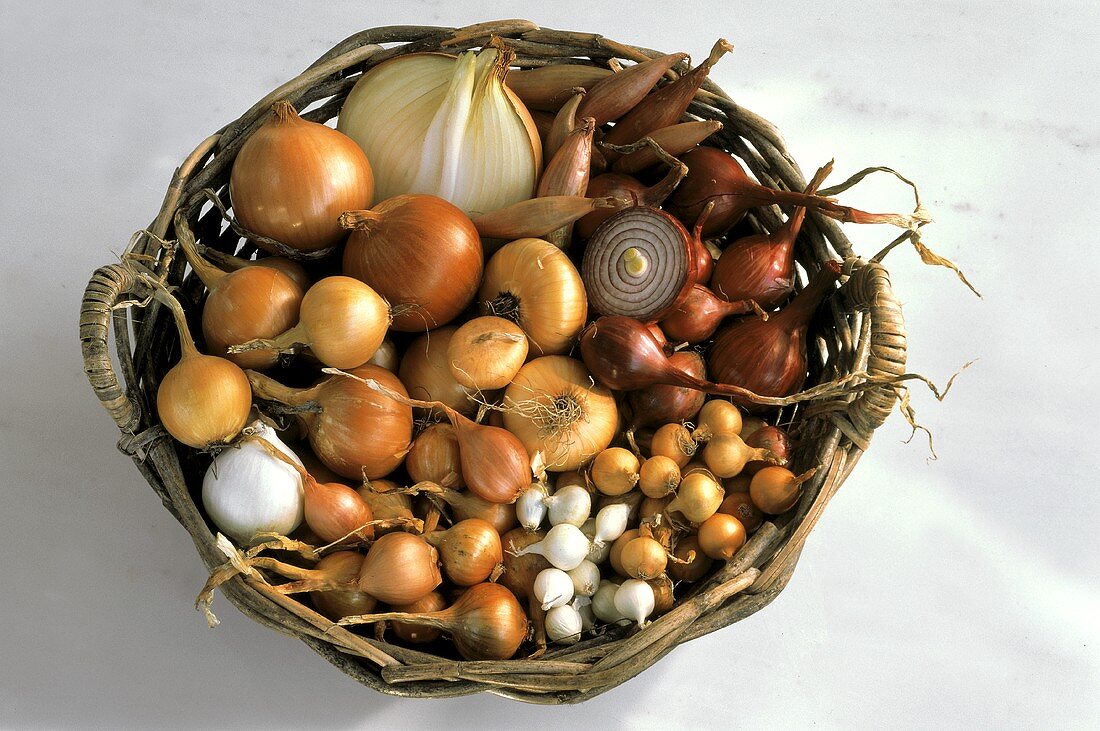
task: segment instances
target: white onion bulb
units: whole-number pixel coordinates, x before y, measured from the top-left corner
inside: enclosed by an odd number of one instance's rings
[[[568,604],[574,595],[574,586],[571,577],[566,572],[556,568],[549,568],[541,571],[534,580],[532,591],[534,597],[545,611]]]
[[[588,538],[575,525],[564,523],[551,528],[544,539],[515,551],[514,555],[519,556],[531,553],[536,553],[543,556],[554,567],[564,571],[568,571],[580,565],[587,555],[591,544]]]
[[[559,644],[572,644],[578,641],[583,630],[583,621],[580,612],[571,605],[566,605],[555,607],[546,612],[545,625],[547,636],[550,640]]]
[[[548,497],[548,491],[546,485],[542,483],[536,482],[522,492],[515,504],[516,516],[521,525],[528,530],[537,530],[547,515],[548,509],[543,500]]]
[[[655,610],[655,596],[652,588],[647,582],[637,579],[627,579],[617,590],[614,597],[614,604],[624,617],[634,621],[643,627],[647,624],[646,619]]]
[[[548,506],[548,515],[551,525],[558,525],[564,523],[568,523],[578,527],[585,523],[591,512],[591,494],[584,487],[577,485],[570,485],[557,490],[554,494],[546,497],[543,502]]]
[[[242,446],[224,449],[214,460],[204,475],[201,499],[208,515],[219,530],[241,544],[248,545],[257,533],[273,532],[285,535],[297,528],[303,518],[303,484],[298,472],[269,453],[258,443],[246,442]],[[257,420],[250,427],[256,434],[300,465],[302,461],[278,438],[275,431]]]
[[[577,567],[567,572],[573,587],[573,593],[578,596],[590,597],[595,594],[599,587],[601,579],[600,569],[596,564],[586,559]]]
[[[598,512],[595,521],[595,534],[593,538],[593,542],[601,545],[613,542],[625,532],[631,510],[629,505],[621,503],[607,505]]]

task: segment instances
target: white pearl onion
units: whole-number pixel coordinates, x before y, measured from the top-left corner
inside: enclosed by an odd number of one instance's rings
[[[614,597],[614,604],[624,617],[633,620],[643,627],[647,624],[646,619],[655,610],[655,597],[652,587],[644,581],[637,579],[627,579],[617,590]]]
[[[548,507],[548,515],[550,523],[555,526],[565,523],[580,527],[588,518],[591,511],[591,495],[584,487],[577,485],[568,485],[543,500]]]
[[[544,611],[567,605],[574,595],[574,582],[566,572],[556,568],[549,568],[541,571],[536,577],[533,584],[532,593]]]
[[[569,604],[555,607],[546,612],[545,625],[547,636],[550,640],[559,644],[572,644],[578,641],[583,630],[583,620],[579,611]]]

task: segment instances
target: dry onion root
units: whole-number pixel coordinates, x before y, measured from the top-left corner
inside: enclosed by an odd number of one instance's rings
[[[588,463],[609,445],[618,431],[619,417],[614,398],[608,390],[596,384],[582,363],[574,359],[555,355],[535,359],[525,364],[505,391],[503,409],[505,427],[519,438],[530,454],[541,453],[548,469],[555,471],[575,470]]]

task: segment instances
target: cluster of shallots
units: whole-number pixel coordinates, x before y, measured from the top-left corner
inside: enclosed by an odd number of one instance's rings
[[[703,63],[680,74],[684,53],[617,68],[556,64],[508,73],[515,56],[497,42],[476,53],[400,55],[366,71],[346,98],[335,129],[303,118],[284,100],[235,156],[228,188],[233,215],[259,256],[243,260],[197,242],[214,238],[182,210],[174,221],[179,248],[208,292],[202,307],[200,352],[181,304],[155,276],[146,277],[179,328],[181,357],[158,384],[157,409],[166,431],[186,446],[216,452],[202,485],[202,504],[215,529],[246,547],[277,534],[318,546],[316,566],[290,568],[276,561],[260,568],[296,579],[282,591],[308,594],[313,610],[345,625],[371,625],[408,643],[434,642],[444,633],[466,659],[504,659],[517,652],[532,620],[556,642],[575,640],[582,630],[630,619],[641,625],[683,596],[714,560],[729,560],[762,518],[791,508],[801,481],[783,467],[791,448],[783,432],[742,416],[741,408],[758,414],[801,388],[807,376],[806,332],[819,304],[835,287],[840,268],[827,264],[794,299],[794,242],[807,207],[836,215],[839,205],[815,194],[824,172],[803,192],[771,190],[750,180],[731,153],[704,144],[722,125],[687,115],[689,103],[728,44],[721,40]],[[773,233],[743,237],[730,231],[752,206],[793,205],[787,222]]]

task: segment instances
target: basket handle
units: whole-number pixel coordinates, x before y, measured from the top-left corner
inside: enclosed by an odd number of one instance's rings
[[[869,322],[865,323],[868,337],[862,338],[856,362],[861,362],[866,353],[866,372],[873,377],[895,377],[905,374],[907,339],[901,306],[893,292],[888,272],[880,263],[853,257],[845,262],[844,268],[850,271],[850,277],[841,290],[852,310],[864,311]],[[884,385],[863,390],[847,409],[846,414],[834,414],[833,422],[859,447],[866,450],[873,432],[883,424],[894,408],[898,395],[893,386]]]
[[[112,264],[101,267],[94,272],[85,290],[80,313],[80,335],[85,373],[97,397],[122,431],[131,433],[139,426],[140,414],[136,405],[127,395],[120,384],[111,359],[108,337],[115,304],[125,295],[132,292],[138,283],[132,272],[122,265]]]

